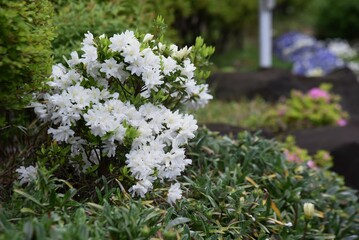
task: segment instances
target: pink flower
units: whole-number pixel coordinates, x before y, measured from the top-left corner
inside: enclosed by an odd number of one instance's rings
[[[329,153],[325,152],[322,157],[324,160],[330,160],[331,157]]]
[[[338,127],[339,126],[342,127],[347,125],[347,120],[343,119],[339,119],[336,123]]]
[[[277,112],[279,116],[284,116],[285,115],[287,110],[286,109],[285,107],[280,107]]]
[[[329,101],[330,97],[330,95],[325,91],[319,88],[312,88],[308,93],[308,94],[311,98],[316,99],[322,98],[326,100],[327,101]]]
[[[291,162],[300,163],[301,161],[299,157],[294,153],[290,153],[288,150],[284,150],[284,154],[287,160]]]
[[[317,169],[317,166],[314,161],[310,160],[308,161],[307,162],[307,166],[311,169]]]

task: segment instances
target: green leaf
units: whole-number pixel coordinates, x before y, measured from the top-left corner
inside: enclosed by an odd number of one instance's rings
[[[43,204],[42,204],[36,199],[32,196],[25,192],[19,189],[14,189],[14,192],[22,196],[38,205],[42,207],[43,207]]]
[[[27,221],[24,225],[23,227],[23,231],[25,234],[25,238],[26,240],[30,240],[33,239],[34,231],[33,223],[31,221]]]
[[[22,213],[27,213],[36,214],[36,212],[29,208],[23,208],[19,211]]]
[[[165,230],[167,230],[167,231],[172,228],[178,225],[186,223],[191,221],[191,219],[183,217],[179,217],[175,218],[174,220],[172,220],[166,225]]]

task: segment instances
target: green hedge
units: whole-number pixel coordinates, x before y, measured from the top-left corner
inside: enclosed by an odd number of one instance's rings
[[[50,73],[52,62],[51,53],[52,55],[51,42],[54,36],[52,17],[53,13],[52,5],[46,0],[32,0],[16,1],[0,0],[0,100],[0,109],[20,109],[29,102],[32,92],[37,90],[41,87],[41,83],[47,78]]]
[[[56,62],[64,61],[63,56],[69,56],[70,52],[80,48],[81,41],[85,33],[89,31],[97,36],[103,34],[111,35],[122,32],[126,30],[137,30],[143,32],[150,32],[154,34],[162,29],[156,29],[157,26],[154,23],[158,15],[162,15],[166,23],[169,24],[174,21],[173,8],[171,7],[174,1],[152,1],[130,0],[106,0],[102,1],[98,0],[81,0],[77,1],[59,0],[52,0],[56,12],[54,20],[57,24],[57,36],[52,43],[55,53],[54,57]],[[175,32],[169,29],[165,32],[167,37],[175,39]]]

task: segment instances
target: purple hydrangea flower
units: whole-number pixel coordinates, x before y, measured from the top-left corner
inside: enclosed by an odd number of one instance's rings
[[[318,41],[314,38],[308,35],[297,32],[289,32],[277,38],[274,43],[274,53],[282,59],[293,63],[293,67],[292,72],[295,74],[305,76],[322,76],[327,74],[337,68],[344,67],[344,61],[328,50],[323,43]]]
[[[320,49],[311,55],[309,55],[294,63],[292,71],[294,74],[306,76],[322,76],[327,74],[331,72],[336,69],[344,66],[344,61],[339,58],[326,49]]]
[[[302,57],[302,55],[305,55],[310,52],[314,51],[320,46],[314,38],[307,35],[296,32],[291,32],[284,34],[275,40],[274,46],[274,50],[277,55],[284,60],[294,62]]]

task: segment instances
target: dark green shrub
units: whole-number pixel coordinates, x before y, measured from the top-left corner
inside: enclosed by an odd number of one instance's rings
[[[219,1],[212,0],[194,1],[187,0],[183,1],[167,0],[143,1],[137,0],[133,1],[129,0],[111,0],[101,1],[97,0],[85,1],[52,0],[55,6],[56,13],[55,22],[58,23],[57,28],[58,36],[53,43],[55,51],[55,59],[62,62],[62,55],[69,55],[69,49],[77,49],[80,45],[80,40],[87,31],[89,31],[96,35],[104,33],[110,35],[128,29],[136,29],[146,32],[154,32],[152,28],[152,23],[158,15],[162,16],[169,27],[166,36],[176,43],[183,45],[193,45],[197,36],[202,36],[208,44],[215,45],[219,49],[224,49],[234,45],[238,46],[241,42],[243,37],[245,27],[252,26],[256,22],[257,16],[257,1],[235,1],[231,0]]]
[[[210,0],[194,1],[186,0],[183,8],[180,9],[176,9],[176,20],[173,26],[179,33],[185,44],[193,43],[195,36],[202,36],[206,41],[208,43],[215,46],[218,51],[225,50],[232,46],[237,47],[241,47],[245,31],[245,30],[252,29],[247,27],[256,24],[257,14],[257,1],[244,1],[228,0],[222,1]]]
[[[89,31],[95,35],[99,35],[103,34],[110,35],[128,30],[136,30],[144,32],[150,32],[154,34],[160,30],[155,28],[154,23],[158,15],[164,16],[165,22],[169,24],[174,21],[173,8],[170,7],[175,3],[168,1],[112,0],[101,1],[97,0],[85,1],[87,0],[71,1],[52,0],[56,12],[54,20],[57,24],[57,36],[52,43],[55,54],[54,58],[56,62],[63,61],[63,56],[69,56],[70,52],[80,48],[80,44],[84,34]],[[174,31],[166,31],[166,37],[170,37],[174,35]]]
[[[359,39],[359,6],[358,1],[354,0],[336,1],[338,0],[327,0],[322,4],[318,14],[315,21],[315,26],[316,34],[321,38],[336,38],[355,39]]]
[[[299,12],[309,4],[314,1],[317,1],[315,0],[309,0],[305,1],[299,0],[276,0],[275,11],[274,9],[276,15],[278,14],[289,17],[290,15],[295,14]]]

